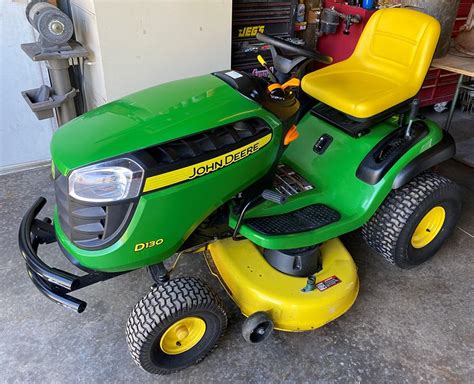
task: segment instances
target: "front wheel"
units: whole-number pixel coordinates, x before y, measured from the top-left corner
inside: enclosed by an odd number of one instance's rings
[[[362,235],[370,246],[378,253],[382,255],[390,262],[402,268],[410,268],[420,264],[432,257],[440,248],[453,231],[461,212],[461,195],[459,186],[448,178],[430,172],[426,172],[419,175],[402,187],[391,192],[373,216],[362,228]]]
[[[188,277],[183,277],[170,280],[159,285],[152,287],[150,292],[136,304],[130,315],[127,323],[126,332],[129,349],[134,360],[141,368],[150,373],[163,375],[175,372],[202,361],[215,347],[227,327],[227,316],[218,298],[206,285],[196,278]]]

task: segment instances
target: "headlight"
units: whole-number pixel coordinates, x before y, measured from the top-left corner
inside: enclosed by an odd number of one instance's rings
[[[70,174],[68,183],[69,187],[69,195],[74,198],[82,201],[93,202],[111,202],[136,197],[139,195],[143,178],[144,170],[139,164],[132,160],[127,158],[123,158],[104,162],[81,168],[75,170]]]

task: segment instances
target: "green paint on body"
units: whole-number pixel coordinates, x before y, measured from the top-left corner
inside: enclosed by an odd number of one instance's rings
[[[369,133],[360,138],[354,138],[327,123],[308,113],[297,126],[301,136],[288,147],[282,161],[290,166],[316,187],[312,190],[290,197],[285,205],[279,205],[269,202],[265,202],[249,211],[247,218],[282,214],[315,203],[325,204],[341,213],[341,220],[315,230],[297,234],[278,236],[264,235],[243,224],[240,233],[259,246],[271,249],[290,249],[318,244],[356,229],[368,221],[391,190],[393,182],[400,171],[412,160],[421,153],[439,142],[442,138],[442,131],[435,123],[425,120],[429,127],[429,134],[406,152],[377,184],[370,185],[356,177],[356,171],[360,163],[378,142],[398,127],[396,118],[392,118],[371,128]],[[330,134],[334,140],[323,155],[317,155],[312,148],[322,134]],[[236,216],[230,218],[230,226],[235,227]]]
[[[142,195],[130,223],[121,238],[109,247],[99,250],[86,250],[76,247],[63,232],[56,215],[54,222],[58,240],[64,249],[83,266],[95,270],[114,272],[135,269],[158,263],[173,255],[200,223],[214,211],[266,174],[276,159],[282,138],[282,124],[275,116],[212,75],[207,75],[190,79],[177,81],[148,89],[103,106],[77,118],[56,132],[51,145],[53,161],[59,171],[66,176],[72,169],[114,157],[122,156],[140,149],[190,135],[246,118],[259,117],[265,120],[274,132],[271,142],[257,152],[223,168],[191,180]],[[341,219],[337,222],[313,231],[285,236],[264,236],[243,224],[240,233],[255,243],[266,248],[281,249],[295,248],[320,243],[358,228],[368,220],[390,191],[393,181],[400,170],[419,154],[441,140],[442,132],[434,123],[428,122],[430,133],[404,155],[377,185],[368,185],[356,177],[356,169],[368,152],[384,137],[397,128],[395,120],[390,119],[372,128],[370,133],[357,140],[308,113],[297,126],[301,137],[289,145],[282,160],[299,172],[314,185],[314,189],[292,197],[282,206],[266,201],[248,212],[250,217],[280,214],[315,203],[325,204],[339,211]],[[317,155],[313,150],[314,143],[325,132],[335,139],[323,155]],[[158,241],[159,245],[135,252],[136,244]],[[230,225],[235,226],[236,217],[230,216]]]
[[[73,169],[179,138],[187,136],[219,126],[250,117],[264,116],[272,126],[281,124],[273,115],[265,111],[256,103],[244,97],[221,80],[210,74],[198,77],[167,83],[138,92],[104,105],[77,118],[66,124],[54,134],[51,144],[51,152],[55,165],[61,173],[66,175]]]
[[[249,117],[259,117],[265,120],[273,131],[272,140],[266,146],[246,157],[215,172],[172,186],[142,195],[130,223],[121,238],[109,247],[99,250],[84,250],[74,245],[63,232],[56,215],[54,222],[57,237],[63,248],[83,266],[91,269],[112,272],[134,269],[157,263],[173,255],[197,226],[216,209],[263,176],[274,162],[282,139],[280,121],[257,104],[241,95],[219,79],[209,75],[158,86],[105,105],[74,120],[55,133],[52,145],[53,161],[61,173],[66,174],[72,169],[95,162],[126,154],[142,148],[186,136]],[[135,252],[136,244],[149,242],[163,238],[161,245]]]

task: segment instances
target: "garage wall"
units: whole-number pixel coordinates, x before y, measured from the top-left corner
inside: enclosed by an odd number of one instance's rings
[[[230,68],[232,4],[231,0],[168,0],[136,1],[132,6],[129,2],[100,0],[96,2],[96,10],[98,18],[105,79],[108,86],[108,98],[114,99],[134,91],[169,81]],[[116,42],[122,42],[127,45],[118,46]]]
[[[53,119],[38,121],[21,96],[21,91],[38,87],[49,82],[45,68],[40,63],[33,63],[20,48],[20,44],[35,41],[34,31],[27,21],[25,15],[26,0],[22,1],[0,0],[0,128],[0,174],[16,169],[20,165],[24,167],[37,164],[49,159],[49,144],[55,124]]]
[[[231,46],[232,0],[142,0],[134,1],[112,0],[71,0],[71,8],[77,39],[88,48],[91,53],[84,70],[85,90],[89,108],[93,108],[136,91],[165,82],[209,73],[215,71],[230,68]]]
[[[169,81],[208,73],[219,70],[230,68],[231,52],[231,34],[232,0],[71,0],[72,15],[75,23],[77,39],[91,50],[84,69],[85,92],[89,110],[135,91]],[[20,91],[36,88],[43,84],[49,84],[48,74],[43,64],[32,62],[20,48],[20,44],[35,41],[34,31],[25,18],[26,0],[0,0],[0,155],[0,174],[49,160],[49,143],[56,125],[53,119],[38,121],[21,96]]]

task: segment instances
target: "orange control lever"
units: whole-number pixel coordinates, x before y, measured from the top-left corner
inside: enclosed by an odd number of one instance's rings
[[[286,134],[284,140],[284,144],[285,146],[289,144],[295,140],[299,137],[299,133],[297,130],[297,129],[296,125],[292,125],[291,127]]]
[[[300,80],[297,78],[291,78],[291,79],[284,83],[281,87],[283,90],[289,87],[299,87],[300,85]]]

